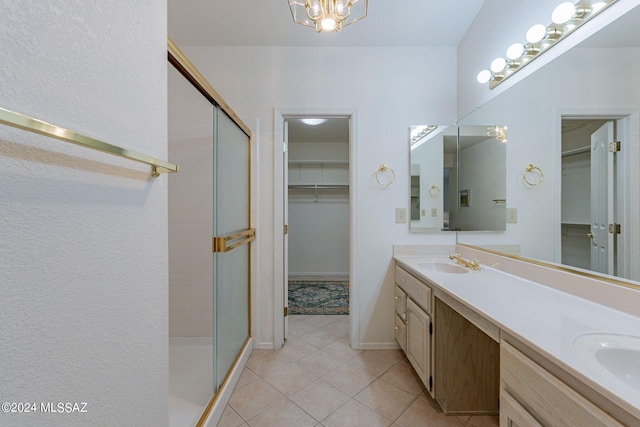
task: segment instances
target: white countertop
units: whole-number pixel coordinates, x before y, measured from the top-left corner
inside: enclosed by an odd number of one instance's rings
[[[640,412],[640,392],[616,378],[603,368],[595,368],[572,348],[574,339],[580,335],[592,333],[607,333],[640,336],[640,318],[532,281],[482,265],[480,270],[462,274],[445,273],[422,268],[419,264],[425,261],[437,260],[448,263],[453,263],[448,256],[426,255],[395,255],[395,260],[419,277],[426,279],[438,286],[441,290],[473,309],[500,328],[538,351],[605,395],[638,416]]]

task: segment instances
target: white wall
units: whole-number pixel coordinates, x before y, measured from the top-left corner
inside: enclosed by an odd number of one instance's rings
[[[288,235],[289,249],[288,267],[290,280],[302,279],[306,276],[340,276],[348,279],[349,270],[349,189],[321,189],[316,192],[312,189],[289,189]],[[349,184],[349,149],[348,134],[345,142],[295,142],[290,132],[289,136],[288,155],[289,159],[288,172],[289,184],[329,184]],[[345,164],[310,164],[304,162],[323,162],[345,162]]]
[[[256,333],[258,345],[266,347],[273,343],[273,209],[273,161],[274,151],[273,128],[274,108],[327,109],[358,109],[356,158],[352,165],[356,173],[353,187],[355,206],[359,216],[353,220],[358,239],[353,243],[352,258],[358,273],[352,294],[360,306],[360,316],[354,320],[359,327],[357,336],[351,337],[356,346],[393,346],[393,281],[391,265],[393,243],[450,243],[456,241],[453,235],[408,234],[408,224],[395,224],[395,207],[409,207],[409,164],[408,131],[410,125],[417,123],[454,123],[456,114],[456,89],[455,74],[450,71],[456,67],[455,48],[372,48],[196,47],[181,47],[212,85],[243,119],[260,119],[260,166],[259,190],[261,196],[257,229],[260,260],[259,282],[254,285],[260,304],[255,308],[258,326]],[[377,185],[373,174],[381,163],[386,163],[395,170],[396,182],[386,190]]]
[[[507,233],[480,236],[482,240],[474,240],[473,236],[464,236],[459,239],[472,243],[520,243],[523,256],[548,260],[559,260],[560,255],[553,236],[559,231],[560,215],[560,114],[587,115],[610,114],[616,112],[637,113],[640,105],[640,49],[636,48],[576,48],[542,68],[522,82],[495,98],[463,120],[462,124],[502,123],[508,126],[507,159],[507,207],[518,209],[518,224],[507,224]],[[544,180],[540,186],[528,187],[522,183],[522,173],[529,162],[543,170]],[[631,133],[628,139],[627,153],[637,153],[640,140],[637,129],[627,129]],[[635,190],[622,188],[631,206],[636,206]]]
[[[87,414],[20,414],[0,412],[0,426],[168,425],[167,299],[167,175],[153,179],[147,166],[0,125],[0,329],[0,402],[87,402]],[[166,1],[109,2],[84,7],[75,2],[52,0],[48,1],[3,2],[0,6],[0,106],[159,158],[166,158]]]

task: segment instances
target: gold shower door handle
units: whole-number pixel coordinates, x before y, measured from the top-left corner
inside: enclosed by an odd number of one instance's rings
[[[212,242],[212,251],[215,253],[228,252],[238,247],[248,243],[255,239],[255,230],[253,227],[242,232],[236,233],[228,236],[222,237],[213,237]],[[235,243],[228,244],[233,241]]]

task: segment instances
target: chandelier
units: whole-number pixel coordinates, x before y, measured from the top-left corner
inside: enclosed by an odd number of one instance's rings
[[[507,140],[507,127],[505,126],[489,126],[487,129],[487,136],[490,137],[494,137],[500,142],[505,143]]]
[[[314,27],[317,32],[335,32],[339,31],[344,27],[360,20],[367,16],[367,0],[288,0],[293,19],[296,23],[307,26]]]

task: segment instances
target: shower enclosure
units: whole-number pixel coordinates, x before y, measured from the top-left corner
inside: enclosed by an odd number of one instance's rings
[[[250,131],[233,113],[179,51],[170,42],[168,73],[169,157],[181,166],[178,179],[169,180],[169,304],[170,426],[203,426],[218,395],[250,339],[250,244],[254,237],[254,230],[250,228]]]

